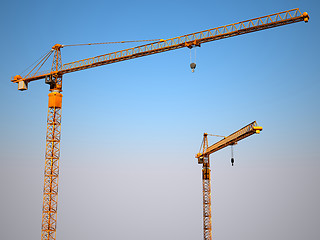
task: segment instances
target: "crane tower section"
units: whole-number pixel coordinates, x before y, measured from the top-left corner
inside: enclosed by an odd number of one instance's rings
[[[200,147],[200,152],[195,156],[198,160],[198,164],[202,164],[202,176],[203,198],[203,228],[204,240],[212,240],[212,227],[211,204],[211,179],[210,158],[210,154],[211,154],[228,146],[232,145],[237,144],[237,142],[254,134],[258,134],[262,131],[262,127],[258,126],[255,121],[246,126],[228,136],[214,144],[208,147],[208,137],[207,139],[208,134],[204,133],[203,141]]]

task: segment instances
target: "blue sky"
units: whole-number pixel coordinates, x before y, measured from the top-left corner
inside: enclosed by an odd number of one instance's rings
[[[0,17],[2,33],[0,40],[2,48],[0,87],[2,91],[0,105],[2,112],[1,122],[0,173],[1,200],[0,239],[40,239],[42,197],[48,86],[42,81],[30,83],[28,91],[19,92],[16,85],[10,82],[10,77],[19,74],[56,43],[67,44],[162,38],[168,38],[224,25],[298,7],[310,15],[309,24],[299,23],[204,44],[196,50],[196,72],[191,74],[189,49],[181,49],[64,75],[63,83],[62,134],[57,239],[77,238],[144,239],[202,239],[202,225],[201,167],[194,157],[200,146],[203,132],[227,135],[255,120],[264,128],[261,134],[245,139],[235,147],[235,167],[230,166],[230,149],[225,149],[211,156],[213,176],[213,219],[214,239],[266,239],[317,240],[320,234],[316,224],[320,213],[318,205],[319,193],[319,137],[320,103],[318,98],[319,82],[319,7],[318,1],[272,1],[226,1],[111,1],[55,1],[10,1],[2,4]],[[62,48],[62,59],[64,63],[133,46],[129,45]],[[211,137],[210,143],[219,140]]]

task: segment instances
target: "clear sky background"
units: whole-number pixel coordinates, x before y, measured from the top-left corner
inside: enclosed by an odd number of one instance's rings
[[[260,135],[251,136],[235,146],[235,166],[231,168],[229,148],[212,155],[212,209],[214,239],[225,240],[320,239],[319,177],[320,163],[319,135],[320,105],[319,97],[320,5],[316,0],[291,0],[157,1],[18,1],[3,1],[0,10],[1,38],[0,105],[1,110],[0,139],[0,239],[7,240],[23,239],[28,240],[40,239],[48,86],[42,80],[31,83],[28,91],[19,92],[16,85],[10,82],[10,77],[19,74],[56,43],[68,44],[162,38],[168,38],[211,28],[298,7],[310,15],[309,24],[302,22],[204,44],[196,50],[196,73],[190,73],[190,49],[181,49],[64,75],[63,82],[62,135],[60,169],[57,239],[169,240],[178,239],[191,240],[202,239],[202,193],[201,168],[194,157],[200,147],[203,132],[222,135],[228,135],[255,120],[264,128]],[[133,46],[133,44],[62,48],[62,59],[64,63]],[[210,138],[210,144],[220,139]]]

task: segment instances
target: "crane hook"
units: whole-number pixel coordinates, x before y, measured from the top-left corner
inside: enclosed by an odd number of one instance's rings
[[[193,74],[194,72],[196,67],[196,63],[195,63],[196,61],[196,46],[191,45],[190,47],[189,45],[190,53],[190,67],[192,71]],[[194,52],[194,62],[192,62],[192,48],[193,48],[195,49]]]
[[[190,65],[190,67],[192,71],[193,73],[196,67],[196,63],[193,63],[193,61]]]
[[[233,147],[233,143],[231,146],[231,163],[233,167],[234,165],[234,160]]]

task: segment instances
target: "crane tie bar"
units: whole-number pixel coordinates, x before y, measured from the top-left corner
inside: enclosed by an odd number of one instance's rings
[[[122,41],[109,42],[95,43],[91,43],[81,44],[77,44],[63,45],[63,47],[73,46],[77,46],[94,45],[109,44],[126,43],[142,42],[155,41],[165,41],[162,39],[151,39],[149,40],[138,40]]]

